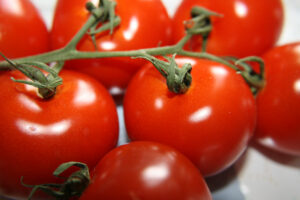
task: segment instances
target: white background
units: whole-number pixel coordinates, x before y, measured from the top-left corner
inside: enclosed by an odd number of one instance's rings
[[[300,200],[300,158],[285,156],[260,148],[250,147],[243,157],[241,159],[233,168],[218,176],[208,180],[210,186],[213,190],[213,196],[215,200]],[[283,0],[283,4],[285,5],[285,20],[284,29],[278,44],[284,44],[296,41],[300,41],[300,0]],[[50,29],[54,7],[55,7],[55,0],[32,0],[41,12],[49,29]],[[171,16],[173,15],[181,0],[162,0]],[[122,114],[122,107],[118,106],[118,110],[120,118],[120,133],[121,131],[120,143],[125,140],[125,131]]]

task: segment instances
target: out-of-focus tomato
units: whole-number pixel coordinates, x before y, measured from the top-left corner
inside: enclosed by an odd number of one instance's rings
[[[300,128],[299,124],[300,114],[300,44],[299,42],[276,47],[265,54],[263,58],[265,62],[266,74],[266,84],[264,89],[257,95],[258,119],[255,137],[258,142],[273,149],[290,154],[300,156]]]
[[[103,199],[116,200],[133,200],[137,199],[144,200],[189,200],[193,199],[202,200],[212,200],[211,195],[207,186],[202,176],[196,167],[184,156],[172,148],[158,143],[146,142],[132,142],[132,143],[118,147],[107,154],[98,164],[94,170],[94,174],[91,183],[80,199],[81,200]]]
[[[49,50],[49,36],[48,31],[42,19],[37,10],[31,2],[30,0],[0,0],[0,50],[6,57],[10,58],[14,58],[27,56],[45,52]],[[0,60],[4,60],[1,56]]]
[[[171,36],[171,22],[161,0],[116,0],[117,4],[116,9],[116,15],[121,16],[121,24],[117,27],[112,35],[109,35],[108,30],[106,33],[98,34],[96,40],[98,51],[134,50],[144,48],[156,47],[160,45],[164,45],[169,43]],[[133,60],[130,58],[103,58],[105,59],[77,60],[66,63],[66,67],[86,73],[94,77],[103,83],[106,87],[111,89],[115,87],[123,89],[126,87],[130,79],[140,66],[146,62],[139,60]],[[85,8],[85,3],[90,0],[60,0],[57,5],[51,35],[52,43],[52,48],[55,49],[62,47],[68,42],[81,27],[89,16],[88,12]],[[86,36],[82,40],[78,47],[79,50],[90,51],[95,51],[95,48],[90,37]]]
[[[147,65],[135,75],[130,84],[125,95],[124,104],[124,111],[125,123],[128,134],[132,140],[147,140],[160,142],[174,147],[184,154],[194,162],[205,176],[214,174],[223,170],[232,164],[246,148],[247,144],[253,133],[256,119],[255,102],[251,92],[248,86],[240,75],[230,68],[221,64],[212,61],[196,59],[181,58],[176,60],[180,66],[186,62],[192,64],[192,83],[188,91],[184,94],[175,94],[169,91],[164,79],[152,65]]]
[[[48,100],[41,99],[36,93],[37,89],[30,86],[18,83],[12,82],[10,76],[19,79],[24,79],[24,76],[18,71],[4,72],[0,74],[1,89],[0,96],[0,164],[0,195],[5,195],[23,199],[27,198],[30,190],[21,185],[20,179],[23,175],[25,183],[30,184],[45,183],[54,181],[51,175],[58,165],[64,162],[73,161],[78,161],[86,163],[92,169],[102,157],[105,154],[116,145],[118,136],[118,120],[114,101],[104,87],[95,80],[85,75],[69,71],[64,71],[60,74],[63,79],[63,84],[57,88],[57,92],[55,96]]]
[[[223,17],[212,17],[212,23],[213,29],[208,38],[207,51],[214,54],[225,56],[233,56],[242,57],[256,55],[260,55],[274,46],[280,35],[283,23],[283,8],[281,0],[266,0],[262,1],[244,0],[183,0],[174,17],[173,22],[173,32],[174,42],[178,41],[184,34],[184,30],[183,21],[190,18],[190,9],[194,6],[201,6],[223,15]],[[200,36],[196,36],[187,44],[186,48],[198,51],[201,49],[202,38]]]

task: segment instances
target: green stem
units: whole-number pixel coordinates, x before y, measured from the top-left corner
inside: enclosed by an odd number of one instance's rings
[[[34,62],[39,62],[48,63],[55,62],[59,63],[55,68],[58,73],[61,69],[64,61],[68,60],[81,59],[103,58],[114,57],[141,57],[146,54],[150,56],[159,55],[169,55],[174,54],[184,56],[193,57],[215,61],[230,67],[240,73],[241,69],[235,65],[221,58],[205,52],[207,37],[212,28],[210,22],[209,16],[220,16],[219,14],[199,8],[193,8],[192,13],[193,18],[191,23],[196,25],[187,28],[186,34],[177,44],[168,46],[125,51],[104,51],[100,52],[96,51],[78,51],[76,48],[80,40],[87,34],[89,34],[89,30],[95,30],[96,25],[101,22],[106,26],[104,30],[109,29],[116,26],[119,21],[113,10],[115,5],[107,0],[103,0],[103,6],[96,7],[91,4],[87,4],[88,9],[91,13],[90,17],[84,25],[65,47],[47,53],[15,59],[12,61],[19,65]],[[204,40],[203,47],[203,52],[195,52],[183,50],[184,46],[191,38],[194,34],[198,34],[202,36]],[[2,61],[0,64],[0,70],[11,68],[10,63],[6,61]],[[252,75],[244,71],[241,74],[247,82],[255,82],[251,80]],[[110,24],[105,24],[108,16]],[[109,6],[109,11],[105,8]],[[180,77],[177,73],[176,76]],[[55,82],[56,78],[52,81]],[[93,32],[91,33],[93,37]]]

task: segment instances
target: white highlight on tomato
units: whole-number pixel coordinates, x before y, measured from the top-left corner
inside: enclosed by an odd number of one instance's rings
[[[21,93],[18,97],[19,100],[21,104],[25,106],[28,110],[30,110],[34,112],[41,112],[42,110],[40,106],[33,100],[31,99],[27,96]]]
[[[294,89],[297,94],[300,94],[300,79],[299,79],[295,81],[294,84]]]
[[[86,82],[82,80],[79,80],[77,84],[78,84],[78,89],[76,95],[74,99],[74,103],[79,106],[84,106],[92,104],[96,99],[96,95],[94,90]]]
[[[13,14],[18,15],[20,16],[24,14],[23,11],[21,4],[21,1],[19,0],[10,0],[8,1],[2,1],[2,3],[0,5],[1,9],[4,10],[5,10],[10,13],[15,13]]]
[[[235,11],[238,16],[242,18],[247,16],[248,12],[247,6],[242,2],[241,1],[237,1],[235,4]]]
[[[201,108],[192,114],[189,119],[191,123],[192,122],[197,123],[205,120],[209,118],[212,112],[212,111],[211,107],[207,106],[206,106],[202,108]]]
[[[155,101],[155,108],[159,110],[160,109],[163,107],[163,100],[160,98],[156,98]]]
[[[151,166],[145,169],[142,173],[143,178],[148,184],[148,186],[152,187],[157,185],[159,184],[168,177],[169,173],[169,171],[166,165],[160,164],[161,165]]]
[[[135,35],[137,31],[139,26],[138,19],[136,17],[132,17],[130,20],[128,29],[123,32],[123,35],[124,37],[127,41],[132,39]]]
[[[53,123],[48,125],[44,125],[28,121],[20,119],[20,120],[17,121],[16,124],[20,131],[29,135],[60,135],[65,133],[71,126],[71,120],[63,120],[59,122]]]
[[[100,43],[100,47],[104,50],[113,50],[116,46],[117,45],[113,42],[109,41],[105,41]]]

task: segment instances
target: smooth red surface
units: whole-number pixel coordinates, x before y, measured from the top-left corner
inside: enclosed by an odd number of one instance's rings
[[[115,105],[113,100],[104,87],[95,80],[85,75],[69,71],[65,71],[60,74],[63,79],[63,85],[57,88],[57,93],[51,100],[43,100],[37,96],[35,88],[11,81],[9,77],[13,77],[17,79],[24,78],[18,71],[0,73],[1,90],[0,97],[0,165],[0,195],[19,196],[27,199],[30,190],[21,185],[20,179],[23,175],[25,184],[38,184],[54,182],[58,180],[53,178],[52,173],[62,162],[75,161],[84,162],[92,169],[102,157],[105,154],[116,145],[118,137],[118,120]]]
[[[196,167],[184,156],[170,147],[158,143],[146,142],[132,142],[132,143],[118,147],[106,155],[98,164],[94,171],[94,176],[91,183],[80,199],[81,200],[94,200],[98,199],[111,200],[136,200],[134,199],[144,200],[211,200],[212,198],[209,190],[202,176]]]
[[[125,95],[124,104],[124,114],[126,127],[129,137],[133,140],[146,140],[155,141],[167,144],[174,147],[191,159],[198,167],[203,175],[207,176],[220,172],[232,164],[245,149],[254,129],[256,115],[254,99],[248,87],[242,77],[230,68],[212,61],[205,60],[187,59],[177,59],[178,64],[182,64],[187,61],[193,65],[192,74],[192,84],[189,90],[184,94],[175,94],[170,92],[167,88],[166,82],[163,78],[152,65],[148,65],[141,69],[132,80]]]
[[[42,19],[37,10],[31,2],[30,0],[0,0],[0,50],[6,57],[11,58],[22,57],[36,54],[45,52],[50,49],[49,42],[49,36],[48,31]],[[4,60],[1,56],[0,60]]]
[[[162,45],[168,44],[171,38],[171,22],[165,9],[160,0],[116,0],[117,4],[116,10],[116,14],[121,17],[121,23],[119,27],[115,29],[113,35],[109,35],[108,32],[97,35],[97,46],[99,51],[137,50],[136,49],[155,47]],[[77,60],[67,63],[66,67],[72,69],[86,73],[94,77],[103,83],[108,88],[118,87],[124,89],[132,76],[145,62],[143,59],[120,58],[107,58],[103,59],[83,60]],[[88,11],[85,8],[85,4],[89,0],[59,0],[56,8],[51,37],[52,39],[52,48],[55,49],[62,47],[68,42],[85,22],[89,15]],[[90,37],[85,37],[79,45],[77,49],[87,51],[95,51],[95,48]]]
[[[275,48],[271,50],[263,56],[265,62],[266,74],[266,84],[264,89],[259,93],[257,98],[258,116],[257,130],[256,131],[255,138],[262,144],[273,149],[290,154],[300,156],[300,126],[299,122],[300,116],[300,42],[297,43],[289,44]]]
[[[208,52],[219,55],[227,55],[241,57],[256,55],[260,55],[275,45],[281,33],[283,22],[283,6],[281,0],[265,0],[261,1],[257,0],[183,0],[174,17],[173,22],[173,32],[174,42],[178,41],[184,34],[184,30],[183,21],[190,18],[190,9],[195,5],[204,7],[223,15],[223,17],[212,17],[212,21],[213,29],[209,37],[207,49]],[[186,49],[201,50],[201,46],[202,38],[197,36],[193,38],[192,42],[187,44]]]

